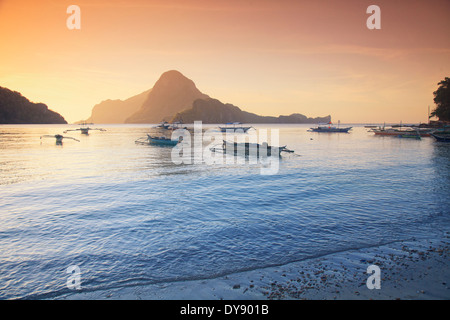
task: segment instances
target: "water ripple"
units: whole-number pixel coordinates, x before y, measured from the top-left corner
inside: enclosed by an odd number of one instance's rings
[[[176,166],[170,160],[170,149],[136,145],[132,142],[147,129],[141,126],[112,126],[107,133],[92,134],[77,144],[66,143],[62,148],[47,142],[40,143],[38,136],[51,133],[56,127],[34,126],[17,126],[11,134],[0,135],[1,154],[0,213],[0,299],[57,297],[68,292],[66,268],[72,265],[80,266],[83,290],[89,291],[115,287],[191,279],[201,279],[234,272],[282,264],[332,252],[389,242],[448,230],[450,201],[448,196],[450,189],[450,148],[428,140],[403,142],[398,139],[377,139],[358,127],[349,135],[315,135],[312,141],[305,125],[280,127],[280,140],[303,156],[299,157],[287,156],[281,160],[279,173],[271,176],[261,175],[259,166],[246,164],[215,165],[197,164]]]

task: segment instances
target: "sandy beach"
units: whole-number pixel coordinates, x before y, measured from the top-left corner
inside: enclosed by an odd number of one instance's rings
[[[441,239],[415,239],[387,244],[380,246],[340,252],[284,265],[231,274],[212,279],[174,282],[89,292],[74,292],[56,299],[133,300],[304,300],[445,300],[450,298],[449,240],[447,235]],[[370,264],[380,267],[380,289],[368,289],[367,284],[368,275],[367,268]]]

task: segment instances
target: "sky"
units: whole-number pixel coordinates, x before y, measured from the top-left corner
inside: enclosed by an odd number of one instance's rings
[[[88,118],[94,105],[106,99],[126,99],[151,88],[164,71],[178,70],[194,82],[200,91],[225,103],[231,103],[246,111],[273,116],[301,113],[309,117],[332,115],[333,122],[350,123],[415,123],[427,121],[428,107],[434,108],[433,93],[437,88],[437,83],[450,75],[450,0],[338,0],[153,0],[0,0],[0,85],[19,92],[34,102],[43,102],[72,122]],[[70,15],[66,12],[69,5],[79,5],[81,14],[81,30],[70,30],[65,23]],[[373,3],[380,8],[381,29],[368,30],[366,22],[371,15],[365,12]]]

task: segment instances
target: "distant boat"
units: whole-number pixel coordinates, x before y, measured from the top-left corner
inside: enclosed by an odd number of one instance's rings
[[[235,122],[233,123],[226,123],[225,126],[219,126],[220,131],[223,132],[235,132],[239,130],[241,130],[245,133],[246,132],[253,127],[249,126],[250,127],[238,126],[243,124],[239,122]]]
[[[65,136],[58,134],[54,135],[44,135],[39,138],[42,139],[43,137],[54,138],[56,139],[56,143],[58,144],[62,144],[63,139],[69,139],[74,140],[78,142],[80,142],[79,140],[74,138]]]
[[[73,129],[65,130],[64,133],[66,133],[70,131],[81,131],[81,135],[82,134],[88,135],[90,130],[94,130],[105,131],[107,130],[100,128],[91,128],[87,126],[86,127],[86,123],[83,123],[81,128],[77,129]]]
[[[181,126],[184,124],[181,122],[175,122],[172,124],[167,123],[169,122],[164,121],[155,127],[159,129],[169,130],[186,129],[188,128],[186,127]]]
[[[158,125],[157,124],[156,128],[161,129],[168,129],[170,128],[170,124],[168,122],[164,121],[162,122]]]
[[[347,133],[353,127],[350,127],[340,128],[338,124],[338,127],[332,125],[332,122],[327,123],[329,124],[320,124],[315,128],[311,128],[307,131],[314,132],[330,132]]]
[[[179,121],[181,122],[174,122],[171,126],[170,124],[170,129],[172,130],[183,129],[187,129],[187,127],[183,127],[183,122]]]
[[[255,155],[259,157],[270,156],[277,156],[275,155],[281,156],[281,152],[293,153],[294,151],[287,149],[286,146],[278,147],[270,146],[265,142],[261,144],[245,142],[243,143],[231,142],[223,140],[222,148],[219,149],[215,148],[211,148],[211,151],[215,152],[216,151],[221,150],[223,153],[235,155],[239,155],[242,151],[244,156],[249,156],[253,155],[252,151],[256,151]]]
[[[419,132],[406,132],[404,133],[398,134],[397,137],[400,138],[419,139],[418,140],[422,139],[421,138],[421,136]]]
[[[162,146],[176,146],[180,141],[181,143],[181,139],[177,140],[173,140],[169,138],[167,138],[163,136],[157,137],[159,136],[152,136],[148,134],[147,133],[147,137],[140,138],[135,141],[136,143],[141,144],[161,145]]]
[[[148,140],[150,144],[164,145],[173,146],[177,145],[179,142],[179,140],[173,140],[169,138],[163,137],[159,137],[147,135],[148,136]]]
[[[403,135],[407,136],[416,135],[423,137],[430,136],[430,131],[427,129],[415,129],[417,130],[411,129],[403,130],[394,128],[390,128],[380,127],[376,129],[372,129],[368,132],[372,132],[376,135],[389,136],[396,136]]]
[[[422,137],[430,137],[431,135],[430,133],[435,129],[429,128],[424,128],[418,127],[414,127],[414,130]]]
[[[450,142],[450,131],[435,131],[430,133],[430,135],[434,137],[437,140],[435,141],[444,142]]]

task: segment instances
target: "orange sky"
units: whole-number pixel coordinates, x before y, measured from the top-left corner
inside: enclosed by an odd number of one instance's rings
[[[335,122],[426,122],[429,104],[433,109],[433,93],[439,81],[450,75],[450,0],[370,0],[350,0],[346,1],[318,0],[305,1],[299,0],[194,0],[131,0],[127,1],[85,0],[0,0],[0,85],[20,92],[34,102],[44,102],[52,109],[60,113],[70,122],[88,118],[94,105],[105,99],[125,99],[151,88],[163,72],[175,69],[194,81],[201,91],[226,103],[231,103],[245,110],[263,115],[302,113],[308,116],[323,116],[331,114]],[[81,30],[69,30],[66,26],[67,6],[75,4],[81,7]],[[366,8],[374,3],[381,8],[381,30],[368,30]]]

